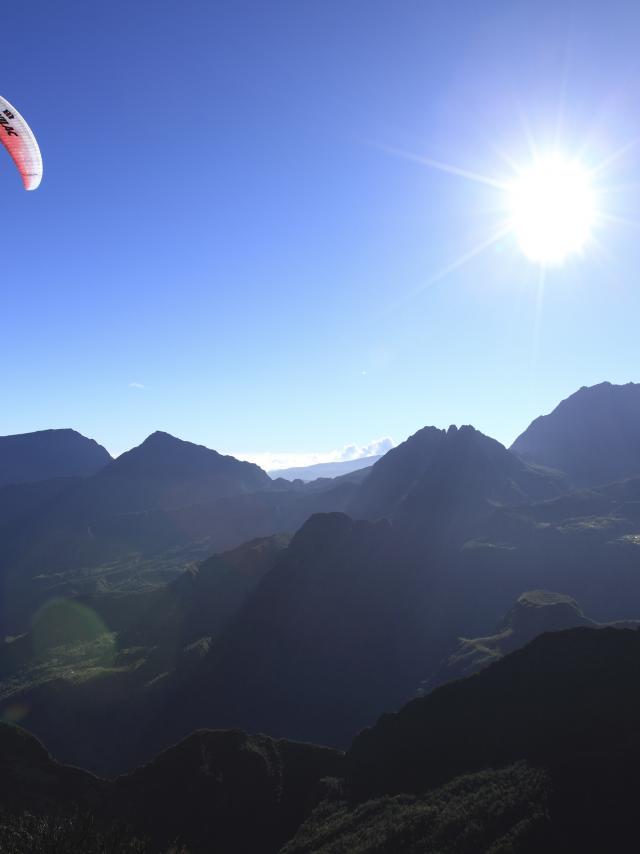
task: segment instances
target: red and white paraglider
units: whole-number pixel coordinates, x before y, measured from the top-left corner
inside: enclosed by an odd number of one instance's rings
[[[26,122],[14,107],[0,95],[0,140],[8,151],[20,173],[26,190],[35,190],[41,182],[43,171],[42,159],[38,144],[33,133]]]

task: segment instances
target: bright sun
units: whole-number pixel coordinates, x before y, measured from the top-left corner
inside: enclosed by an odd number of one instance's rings
[[[571,254],[582,250],[590,237],[595,217],[595,205],[588,173],[576,162],[563,159],[558,155],[536,161],[530,169],[520,174],[509,188],[510,225],[517,238],[522,251],[530,261],[544,265],[559,265]]]

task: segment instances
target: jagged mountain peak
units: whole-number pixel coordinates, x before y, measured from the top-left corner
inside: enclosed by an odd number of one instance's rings
[[[558,492],[552,478],[533,469],[499,443],[470,425],[451,425],[446,431],[431,426],[423,428],[386,454],[373,468],[350,508],[355,516],[367,518],[393,518],[405,516],[407,512],[423,515],[425,510],[442,509],[453,502],[494,501],[501,503],[515,503],[527,497],[550,497]]]

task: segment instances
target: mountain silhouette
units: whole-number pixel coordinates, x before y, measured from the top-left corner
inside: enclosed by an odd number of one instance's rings
[[[270,486],[271,480],[264,471],[254,464],[240,461],[230,456],[224,456],[208,448],[178,439],[166,433],[158,431],[150,435],[142,444],[120,456],[102,471],[95,482],[106,491],[110,488],[123,511],[147,510],[180,506],[185,502],[193,502],[257,491]]]
[[[343,513],[315,514],[298,530],[287,549],[230,624],[222,639],[185,681],[170,682],[155,736],[146,753],[198,726],[238,726],[250,730],[341,746],[386,708],[397,707],[412,695],[427,672],[434,671],[463,629],[496,621],[513,588],[506,585],[500,596],[477,592],[486,585],[481,573],[468,583],[469,564],[459,555],[462,543],[479,532],[496,507],[520,506],[529,496],[556,495],[562,480],[524,464],[499,444],[470,427],[445,431],[428,429],[384,456],[361,485],[353,500],[372,511],[369,495],[383,496],[385,483],[391,483],[386,508],[392,519],[356,520]],[[406,491],[397,488],[416,467],[408,464],[415,455],[428,460]]]
[[[640,610],[640,588],[633,570],[635,556],[633,488],[625,498],[620,490],[560,493],[564,478],[525,464],[499,444],[470,427],[445,431],[430,430],[384,457],[361,484],[349,482],[317,492],[295,486],[220,500],[218,517],[229,531],[237,518],[247,519],[247,502],[263,501],[271,525],[273,506],[295,510],[302,525],[287,548],[272,553],[273,561],[255,586],[244,589],[236,576],[210,576],[222,585],[221,611],[206,594],[200,599],[213,616],[207,628],[206,614],[193,608],[191,576],[184,576],[161,591],[146,595],[101,594],[85,601],[119,631],[125,648],[155,647],[157,651],[138,672],[153,681],[153,688],[142,692],[121,678],[109,716],[96,715],[90,686],[69,686],[58,692],[39,687],[36,700],[28,686],[22,700],[30,708],[47,710],[47,715],[30,713],[24,722],[69,760],[79,761],[78,744],[93,767],[120,770],[147,759],[156,751],[201,726],[233,727],[344,747],[356,731],[372,723],[383,710],[401,706],[454,648],[459,637],[486,638],[523,589],[557,588],[582,601],[597,621],[633,618]],[[390,482],[389,519],[357,520],[338,512],[316,514],[303,521],[315,502],[366,499],[373,476],[378,496],[384,494],[380,481]],[[405,491],[396,488],[411,470],[407,462],[415,453],[427,457],[421,438],[426,437],[429,462]],[[139,738],[118,739],[111,723],[119,715],[139,722]],[[85,712],[71,729],[60,722],[73,706]],[[106,728],[98,746],[90,748],[92,728]],[[197,637],[175,629],[190,623],[201,627]],[[162,637],[178,638],[181,642],[168,649]],[[155,708],[152,724],[144,721],[150,704]],[[154,603],[145,613],[130,603]],[[118,608],[128,616],[128,627],[118,616]],[[227,615],[215,628],[214,614]],[[179,650],[194,643],[186,658]],[[397,450],[398,470],[390,467]],[[607,575],[599,568],[607,561]]]
[[[560,403],[550,414],[538,417],[513,443],[510,449],[524,460],[564,471],[576,486],[595,486],[640,475],[640,384],[613,385],[607,381],[594,386],[582,388]]]
[[[7,592],[5,602],[0,602],[0,634],[22,632],[31,614],[47,596],[75,594],[92,581],[94,587],[102,577],[108,586],[113,578],[112,563],[129,558],[133,570],[129,580],[135,585],[137,557],[160,556],[198,543],[199,556],[230,549],[255,538],[294,532],[312,513],[346,509],[362,476],[359,471],[336,479],[320,479],[308,485],[270,478],[259,467],[162,433],[154,433],[137,447],[113,461],[92,477],[63,479],[0,488],[0,530],[4,536],[4,547],[0,556],[0,577],[4,576]],[[37,574],[40,580],[35,586],[31,579]],[[96,568],[90,575],[85,570]]]
[[[447,527],[452,528],[464,523],[471,523],[487,514],[495,505],[513,505],[528,500],[557,495],[564,486],[562,478],[524,463],[497,442],[469,426],[452,427],[447,430],[426,427],[386,454],[373,468],[349,509],[357,517],[373,519],[383,517],[413,522],[423,526],[425,518],[441,527],[443,518]]]
[[[0,486],[45,480],[54,478],[92,475],[112,461],[111,455],[101,445],[71,429],[52,429],[34,432],[0,437]]]

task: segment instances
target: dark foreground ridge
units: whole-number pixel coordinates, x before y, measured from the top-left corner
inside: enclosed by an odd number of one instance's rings
[[[545,634],[475,676],[443,686],[426,697],[413,700],[398,713],[383,716],[377,725],[356,738],[346,758],[349,797],[355,802],[402,793],[419,793],[439,786],[460,775],[489,768],[501,768],[524,759],[530,766],[545,769],[553,785],[549,803],[549,825],[544,849],[521,849],[553,851],[622,851],[635,834],[634,804],[637,791],[636,773],[640,756],[640,743],[637,736],[640,711],[640,632],[631,629],[577,629]]]
[[[77,803],[85,811],[94,811],[97,827],[116,820],[129,826],[131,834],[151,841],[153,850],[166,850],[178,837],[190,852],[285,854],[466,854],[473,852],[522,854],[624,851],[635,837],[636,773],[640,757],[637,724],[640,714],[640,632],[624,629],[577,629],[544,635],[475,676],[445,686],[391,714],[357,737],[346,756],[328,749],[234,731],[200,731],[161,754],[148,765],[114,781],[100,780],[89,773],[57,764],[33,738],[18,728],[0,725],[0,783],[6,814],[26,810],[43,816]],[[11,854],[28,854],[17,847]]]
[[[318,781],[324,776],[334,776],[341,771],[342,754],[330,749],[260,736],[250,736],[240,731],[198,731],[131,774],[109,782],[86,772],[56,763],[38,741],[19,728],[0,723],[0,782],[2,793],[0,824],[8,824],[7,815],[19,815],[26,811],[39,816],[72,816],[69,838],[73,839],[73,822],[82,824],[82,816],[91,813],[95,820],[95,834],[107,833],[110,824],[123,828],[129,836],[149,842],[149,851],[165,850],[177,839],[192,852],[218,851],[239,854],[249,851],[273,854],[296,831],[314,797]],[[12,854],[33,854],[29,846],[9,849]],[[0,828],[0,851],[4,841]],[[77,854],[85,854],[85,849],[77,848]],[[115,851],[131,850],[116,846]]]

